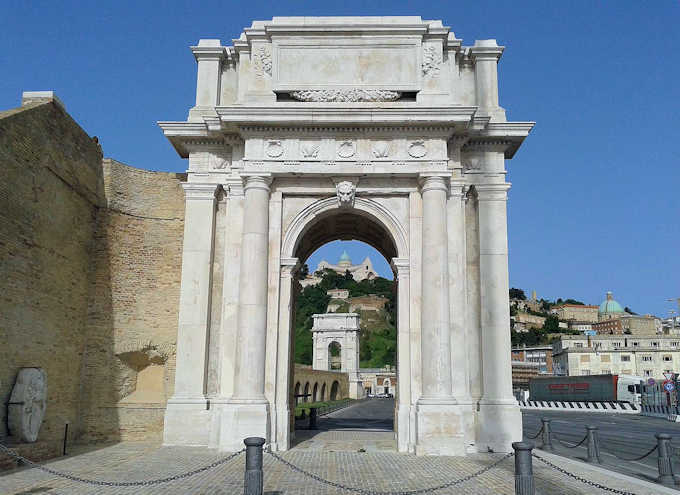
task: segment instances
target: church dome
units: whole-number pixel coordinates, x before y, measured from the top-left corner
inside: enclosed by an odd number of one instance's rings
[[[606,295],[606,300],[602,302],[597,313],[602,314],[625,313],[623,309],[619,303],[613,299],[613,295],[611,291],[608,291]]]
[[[339,265],[343,265],[341,266],[347,265],[351,265],[351,260],[349,256],[346,251],[343,251],[343,253],[340,258],[339,263]]]

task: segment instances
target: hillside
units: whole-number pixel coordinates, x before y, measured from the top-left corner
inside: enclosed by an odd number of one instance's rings
[[[330,270],[326,270],[321,274],[321,282],[314,286],[307,286],[299,294],[296,301],[295,326],[295,363],[312,364],[312,314],[325,312],[332,299],[325,292],[331,289],[349,289],[350,300],[333,300],[337,305],[336,312],[348,311],[350,307],[360,314],[362,331],[360,342],[360,367],[379,367],[396,364],[396,338],[394,293],[393,288],[394,282],[381,277],[371,280],[355,281],[350,274],[340,275]],[[367,308],[380,306],[371,295],[381,296],[387,299],[383,309],[376,311],[367,310]]]

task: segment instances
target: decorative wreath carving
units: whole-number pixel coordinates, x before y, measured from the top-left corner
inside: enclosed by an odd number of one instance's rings
[[[294,91],[290,93],[291,97],[297,100],[307,102],[377,102],[394,101],[400,98],[401,92],[396,91],[382,90],[348,89],[346,90],[306,90]]]

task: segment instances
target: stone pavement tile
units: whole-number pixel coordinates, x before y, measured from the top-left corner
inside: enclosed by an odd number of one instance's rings
[[[431,487],[472,474],[503,456],[496,454],[477,454],[464,457],[423,457],[394,453],[327,452],[294,449],[279,455],[290,462],[323,478],[341,483],[347,486],[376,491],[406,491]],[[53,469],[70,472],[85,478],[121,481],[152,479],[178,474],[206,465],[225,456],[217,451],[203,448],[169,447],[128,442],[87,451],[47,463]],[[229,494],[242,493],[244,466],[244,454],[227,463],[188,478],[150,487],[100,487],[58,478],[34,469],[18,469],[0,476],[0,494],[93,494],[110,495],[147,494],[165,495],[186,494]],[[320,483],[293,470],[266,453],[264,460],[265,493],[285,495],[315,495],[349,493]],[[508,458],[495,468],[474,479],[435,494],[454,493],[477,495],[514,494],[514,463],[512,458]],[[592,487],[585,485],[535,461],[536,485],[539,493],[568,495],[604,493]],[[575,473],[610,487],[628,490],[645,495],[655,492],[636,492],[622,480],[600,473],[588,471],[587,467],[575,467]]]

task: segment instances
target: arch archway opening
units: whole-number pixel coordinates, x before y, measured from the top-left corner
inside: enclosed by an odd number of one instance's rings
[[[329,370],[342,370],[342,348],[341,344],[336,341],[334,341],[329,344],[328,348],[329,362]]]

